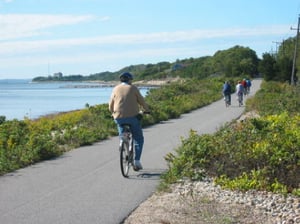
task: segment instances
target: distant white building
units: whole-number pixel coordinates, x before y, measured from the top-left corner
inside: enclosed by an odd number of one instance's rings
[[[63,77],[63,73],[61,72],[56,72],[58,73],[54,73],[53,76],[56,78],[62,78]]]

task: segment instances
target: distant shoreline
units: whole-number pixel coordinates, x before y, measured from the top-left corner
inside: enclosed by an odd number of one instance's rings
[[[71,82],[78,83],[85,83],[81,85],[81,84],[74,85],[70,84],[71,85],[66,85],[60,88],[98,88],[109,87],[113,87],[120,83],[119,81],[108,81],[110,82],[102,81],[35,81],[31,83],[73,83]],[[179,80],[175,78],[175,79],[154,80],[144,81],[146,80],[144,80],[133,82],[133,85],[135,85],[142,88],[156,88],[170,83],[174,81],[175,81]],[[91,83],[90,85],[87,83]]]

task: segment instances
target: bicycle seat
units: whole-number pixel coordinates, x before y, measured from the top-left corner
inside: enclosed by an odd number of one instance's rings
[[[126,123],[122,124],[121,126],[123,129],[123,131],[130,131],[131,129],[131,125]]]

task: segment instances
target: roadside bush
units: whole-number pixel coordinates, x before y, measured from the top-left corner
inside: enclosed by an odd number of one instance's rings
[[[285,112],[292,114],[298,113],[300,110],[300,86],[292,86],[286,83],[282,83],[273,81],[268,82],[264,81],[261,86],[261,89],[257,92],[253,98],[248,100],[246,106],[246,110],[249,111],[253,110],[257,111],[261,115],[266,115],[277,114]]]
[[[202,107],[217,100],[221,98],[222,79],[214,78],[212,79],[202,79],[204,80],[191,79],[181,80],[181,81],[169,84],[157,89],[151,89],[148,96],[146,98],[147,103],[150,105],[153,116],[155,116],[154,120],[157,121],[167,120],[173,118],[178,118],[181,114],[189,112],[197,108]]]
[[[300,180],[300,115],[295,115],[292,119],[285,113],[278,115],[273,115],[261,118],[250,119],[240,123],[221,128],[217,133],[210,135],[197,135],[191,131],[189,138],[182,141],[182,145],[176,150],[177,156],[168,155],[166,158],[169,163],[170,169],[164,176],[164,180],[170,183],[174,182],[179,179],[185,177],[192,179],[200,179],[207,175],[215,177],[216,183],[232,189],[248,190],[253,189],[286,192],[291,192],[299,188]]]
[[[300,189],[300,115],[297,111],[297,104],[300,96],[298,87],[294,87],[279,83],[273,83],[273,89],[264,83],[258,95],[247,102],[247,108],[255,109],[260,114],[266,115],[259,118],[250,118],[243,121],[226,125],[218,130],[215,134],[198,136],[195,132],[191,131],[189,138],[182,140],[182,144],[176,151],[176,155],[170,154],[166,156],[169,166],[169,170],[163,175],[163,180],[168,183],[172,183],[182,178],[201,179],[205,176],[209,176],[214,177],[216,183],[224,187],[232,189],[247,190],[251,189],[264,190],[283,193],[293,193],[299,195]]]

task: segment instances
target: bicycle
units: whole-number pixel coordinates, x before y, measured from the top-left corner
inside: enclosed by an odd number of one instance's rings
[[[239,106],[240,108],[243,104],[243,92],[239,92],[238,95],[237,99],[238,99]]]
[[[121,172],[124,177],[128,177],[130,167],[134,165],[133,163],[134,161],[134,153],[133,142],[133,138],[131,130],[131,126],[128,124],[123,124],[122,126],[123,130],[122,137],[121,135],[120,142],[120,148],[119,146],[120,154],[120,164]]]
[[[231,105],[230,99],[230,95],[229,94],[225,94],[224,96],[225,106],[228,107]]]
[[[131,168],[132,166],[134,170],[137,171],[134,166],[134,156],[135,158],[134,142],[133,135],[131,131],[131,127],[130,124],[123,124],[121,125],[123,130],[120,140],[119,150],[120,152],[120,166],[122,175],[127,178],[129,175],[130,166]],[[142,112],[137,115],[137,119],[141,120],[143,116],[143,114],[148,114],[151,112]]]

